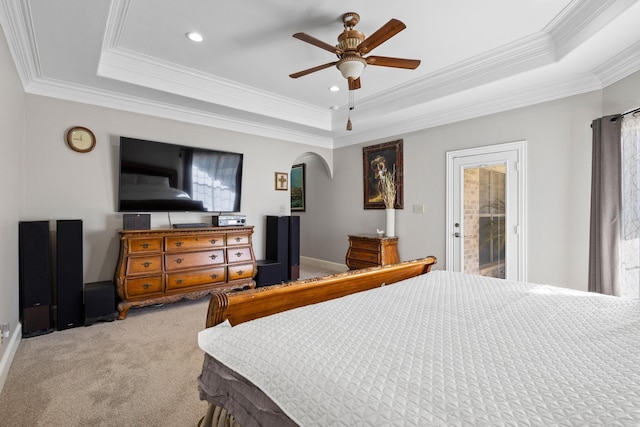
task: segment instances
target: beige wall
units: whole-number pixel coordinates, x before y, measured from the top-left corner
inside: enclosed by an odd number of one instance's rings
[[[0,145],[1,149],[0,162],[0,169],[3,179],[2,189],[3,200],[0,212],[0,233],[3,243],[0,247],[0,314],[0,323],[10,323],[12,335],[11,339],[4,339],[3,344],[0,348],[0,391],[4,382],[12,356],[11,352],[16,350],[16,345],[11,351],[9,342],[17,340],[16,330],[19,316],[18,303],[19,299],[18,288],[18,222],[22,216],[24,181],[23,165],[24,115],[24,93],[6,43],[4,33],[0,30]]]
[[[30,220],[41,219],[82,219],[84,236],[84,273],[85,283],[113,278],[118,252],[118,229],[122,228],[122,214],[116,212],[119,137],[123,136],[227,150],[244,153],[242,211],[250,224],[255,225],[254,248],[258,260],[265,254],[264,229],[264,216],[269,215],[289,214],[289,192],[274,191],[274,175],[275,171],[288,172],[298,155],[308,152],[315,152],[325,157],[329,163],[333,155],[329,150],[174,121],[38,96],[28,95],[26,105],[28,124],[25,140],[25,168],[29,177],[25,182],[25,218]],[[96,134],[97,146],[92,152],[83,154],[72,151],[64,143],[65,130],[75,125],[86,126]],[[190,222],[211,222],[211,216],[194,213],[171,213],[171,223]],[[152,213],[152,228],[169,227],[168,213]]]
[[[591,121],[602,114],[602,93],[598,91],[538,105],[425,130],[401,136],[404,141],[405,208],[397,213],[396,234],[400,237],[399,246],[401,259],[406,260],[434,254],[439,260],[438,268],[445,268],[445,158],[447,151],[522,140],[528,140],[528,211],[528,280],[586,290],[588,250],[591,152]],[[325,215],[319,215],[314,227],[321,229],[326,237],[316,247],[312,256],[337,262],[343,259],[346,249],[346,236],[351,233],[370,233],[384,224],[384,213],[377,210],[362,210],[362,147],[383,141],[370,141],[366,143],[334,150],[334,179],[330,187],[321,194]],[[425,214],[412,214],[413,204],[425,204]]]
[[[628,77],[610,85],[603,92],[603,115],[610,115],[617,114],[632,110],[640,107],[640,72],[636,72]]]

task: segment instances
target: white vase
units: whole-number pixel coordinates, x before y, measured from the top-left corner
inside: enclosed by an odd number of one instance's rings
[[[395,209],[391,209],[387,208],[385,209],[386,215],[386,226],[385,230],[386,234],[387,237],[391,237],[395,236]]]

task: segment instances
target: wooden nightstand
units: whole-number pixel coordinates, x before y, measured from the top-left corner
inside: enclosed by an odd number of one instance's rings
[[[349,248],[346,257],[346,265],[351,269],[355,269],[399,263],[400,259],[397,245],[398,241],[398,237],[382,237],[375,235],[349,235]]]

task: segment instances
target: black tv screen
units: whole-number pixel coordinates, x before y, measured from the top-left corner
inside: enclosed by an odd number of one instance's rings
[[[131,138],[120,137],[120,146],[118,208],[119,212],[154,212],[158,211],[173,212],[177,211],[220,212],[240,212],[243,154]]]

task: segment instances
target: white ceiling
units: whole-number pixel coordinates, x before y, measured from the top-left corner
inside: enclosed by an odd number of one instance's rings
[[[253,0],[217,2],[202,0],[3,0],[0,4],[0,21],[26,92],[121,109],[325,147],[337,147],[380,138],[600,89],[640,69],[640,0],[475,0],[374,2],[370,0],[323,0],[319,1]],[[355,108],[351,114],[353,131],[346,131],[348,92],[346,82],[334,66],[294,80],[288,74],[337,60],[331,53],[291,37],[300,31],[333,45],[342,29],[341,15],[346,12],[357,12],[361,19],[356,28],[369,36],[393,17],[404,22],[407,28],[375,49],[374,55],[419,59],[423,62],[416,70],[369,66],[362,72],[362,89],[355,91]],[[189,30],[203,33],[205,40],[197,45],[184,36]],[[334,84],[342,89],[335,94],[327,89]]]

